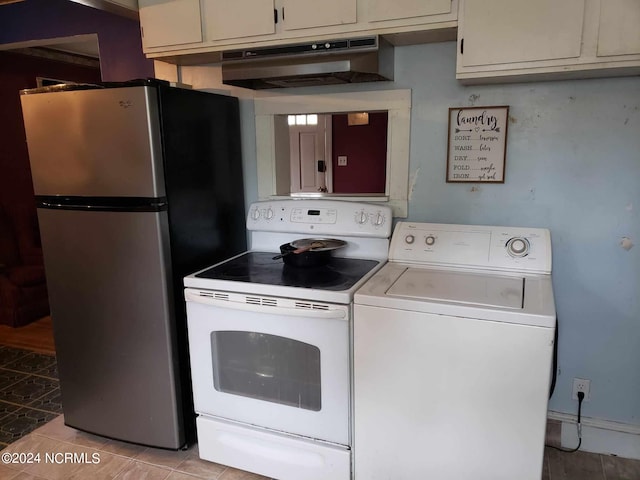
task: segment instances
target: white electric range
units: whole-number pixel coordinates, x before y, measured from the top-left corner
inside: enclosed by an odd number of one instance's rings
[[[353,295],[387,260],[392,214],[389,207],[363,203],[325,200],[260,201],[250,206],[246,227],[250,233],[250,251],[184,278],[193,390],[200,458],[282,480],[349,480],[351,476],[351,345]],[[337,250],[326,265],[310,268],[288,266],[276,257],[282,245],[301,238],[332,238],[346,241],[346,247]]]
[[[551,277],[551,243],[548,229],[398,222],[393,233],[388,263],[357,292],[354,301],[354,480],[424,479],[453,480],[540,480],[542,473],[544,442],[556,319]]]

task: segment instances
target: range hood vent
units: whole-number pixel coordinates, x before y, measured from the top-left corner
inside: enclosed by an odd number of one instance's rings
[[[393,80],[394,60],[393,46],[378,36],[346,39],[239,50],[234,50],[222,52],[222,75],[223,83],[246,88],[257,89],[327,85]]]

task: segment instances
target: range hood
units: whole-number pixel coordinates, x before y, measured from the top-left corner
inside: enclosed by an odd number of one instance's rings
[[[393,46],[378,36],[371,36],[351,39],[345,39],[228,51],[222,52],[222,81],[226,84],[253,89],[311,86],[393,80],[394,60]]]

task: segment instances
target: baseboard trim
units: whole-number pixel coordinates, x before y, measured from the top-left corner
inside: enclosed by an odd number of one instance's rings
[[[582,416],[582,442],[580,450],[596,453],[640,460],[640,425],[629,424],[590,417]],[[561,428],[560,443],[563,448],[575,448],[578,443],[578,438],[576,425],[578,416],[554,411],[548,411],[548,423],[560,422]]]

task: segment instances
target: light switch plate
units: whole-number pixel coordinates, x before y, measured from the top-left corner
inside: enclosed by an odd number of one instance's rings
[[[347,156],[338,156],[338,163],[337,161],[338,166],[347,166]]]

